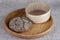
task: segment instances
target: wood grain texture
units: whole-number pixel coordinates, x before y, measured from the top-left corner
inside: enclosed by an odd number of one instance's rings
[[[32,22],[33,24],[32,23],[32,28],[29,28],[31,29],[26,32],[21,33],[17,33],[13,31],[8,28],[9,24],[8,26],[10,20],[14,18],[15,17],[19,17],[17,16],[23,17],[21,16],[26,16],[25,13],[25,9],[23,8],[21,9],[19,9],[10,13],[5,19],[4,23],[4,27],[6,30],[7,31],[13,35],[18,36],[16,37],[28,38],[35,38],[40,37],[44,35],[49,32],[52,28],[53,26],[52,27],[53,24],[53,20],[51,16],[49,20],[45,22],[40,24],[36,24]]]

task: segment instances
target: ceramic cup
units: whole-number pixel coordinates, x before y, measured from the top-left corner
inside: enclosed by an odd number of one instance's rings
[[[50,17],[50,6],[46,3],[32,3],[30,4],[25,8],[26,16],[35,23],[42,23],[47,21]],[[33,11],[34,10],[43,10],[47,13],[45,13],[41,15],[33,15],[28,12]]]

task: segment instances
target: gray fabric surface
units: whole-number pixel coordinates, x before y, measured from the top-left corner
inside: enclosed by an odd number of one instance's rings
[[[20,1],[13,0],[15,1],[11,0],[0,0],[0,40],[60,40],[60,1],[57,1],[57,4],[56,1],[52,0],[54,1],[48,0],[43,1],[41,0],[30,0],[32,1],[28,0],[18,0]],[[3,22],[6,16],[11,12],[18,9],[26,7],[29,3],[31,3],[32,2],[46,2],[50,4],[51,8],[51,14],[54,20],[54,28],[46,35],[40,38],[32,39],[26,39],[18,38],[12,35],[5,31],[4,27]]]

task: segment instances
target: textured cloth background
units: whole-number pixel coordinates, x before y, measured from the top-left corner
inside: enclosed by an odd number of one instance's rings
[[[41,0],[0,0],[0,40],[60,40],[60,1],[58,0],[43,0],[45,1]],[[46,35],[40,38],[32,39],[26,39],[18,38],[12,35],[5,31],[3,24],[3,22],[6,16],[11,12],[18,9],[26,7],[29,3],[33,3],[31,2],[46,2],[50,4],[51,8],[51,15],[53,16],[54,22],[54,28]]]

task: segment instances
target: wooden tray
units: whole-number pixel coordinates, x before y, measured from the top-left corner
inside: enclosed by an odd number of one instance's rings
[[[32,24],[32,28],[26,32],[21,33],[17,33],[9,29],[8,26],[10,20],[15,17],[20,16],[20,17],[25,16],[25,9],[23,8],[12,12],[5,18],[4,23],[4,27],[6,30],[7,31],[12,34],[18,37],[27,38],[35,38],[40,37],[44,35],[49,32],[52,28],[53,26],[52,27],[53,24],[53,20],[51,16],[50,19],[46,22],[39,24],[32,23],[34,24]]]

